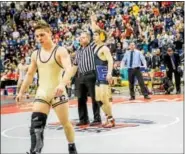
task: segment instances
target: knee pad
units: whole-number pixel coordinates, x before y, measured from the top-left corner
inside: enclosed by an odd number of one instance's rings
[[[46,125],[47,115],[43,113],[38,112],[34,112],[32,115],[31,120],[31,126],[30,130],[31,140],[31,147],[30,151],[33,152],[38,153],[36,152],[40,153],[43,147],[43,141],[44,137],[43,136],[45,125]]]
[[[103,105],[102,101],[97,101],[97,104],[101,107]]]

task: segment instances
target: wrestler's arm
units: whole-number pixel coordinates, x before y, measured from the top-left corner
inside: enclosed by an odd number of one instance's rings
[[[70,56],[66,49],[64,48],[60,49],[63,51],[61,52],[60,53],[60,57],[61,63],[65,71],[65,73],[61,81],[60,80],[60,84],[66,86],[67,84],[76,73],[77,71],[77,67],[75,64],[72,68],[71,63],[71,61]]]
[[[34,75],[37,69],[36,58],[36,52],[33,52],[32,56],[31,57],[31,63],[29,67],[26,75],[25,80],[24,80],[19,93],[21,94],[25,94],[24,93],[32,82],[33,80]]]
[[[78,66],[77,65],[73,65],[71,71],[71,78],[74,77],[78,69]]]
[[[93,32],[100,29],[100,28],[96,23],[97,18],[94,12],[92,12],[91,19],[91,27]]]
[[[106,58],[106,59],[108,62],[108,75],[112,75],[113,65],[113,59],[109,48],[105,46],[102,48],[103,53]]]

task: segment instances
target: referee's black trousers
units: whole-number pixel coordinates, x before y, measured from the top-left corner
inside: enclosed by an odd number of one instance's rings
[[[128,75],[129,85],[130,95],[131,97],[135,97],[134,87],[135,83],[135,78],[137,78],[139,85],[141,89],[142,94],[145,96],[149,95],[148,94],[145,88],[145,86],[144,82],[143,77],[142,75],[139,67],[135,68],[129,68],[128,71]]]
[[[80,74],[79,72],[78,83],[77,91],[78,101],[78,108],[79,118],[80,122],[88,122],[89,120],[87,106],[87,100],[88,94],[90,95],[92,102],[92,107],[94,116],[94,120],[97,121],[101,121],[100,112],[100,108],[98,104],[96,103],[95,96],[95,86],[96,78],[95,71],[89,71],[89,72],[85,74]]]

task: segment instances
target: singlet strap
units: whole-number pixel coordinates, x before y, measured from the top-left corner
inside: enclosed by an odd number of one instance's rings
[[[100,46],[95,52],[96,55],[98,52],[104,45]]]
[[[56,45],[51,54],[49,58],[47,59],[49,60],[43,61],[41,59],[41,54],[40,56],[41,50],[40,48],[39,54],[39,58],[42,63],[47,63],[51,58],[54,52],[57,50],[58,46],[59,45]]]

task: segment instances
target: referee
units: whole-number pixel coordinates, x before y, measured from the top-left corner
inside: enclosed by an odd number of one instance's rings
[[[96,76],[95,72],[94,53],[95,45],[92,41],[91,43],[91,36],[90,32],[82,32],[80,36],[80,40],[81,48],[76,52],[76,56],[74,62],[74,64],[73,69],[74,75],[78,68],[78,85],[77,89],[78,103],[79,123],[77,123],[77,126],[89,124],[89,120],[87,106],[87,100],[88,94],[89,94],[92,100],[92,105],[94,117],[94,121],[89,125],[92,126],[93,126],[101,124],[100,109],[98,104],[96,103],[95,98],[95,88]]]
[[[121,63],[121,67],[122,69],[125,64],[128,69],[129,86],[130,92],[131,97],[130,100],[135,100],[135,96],[134,87],[135,78],[137,78],[138,82],[145,99],[150,99],[150,98],[146,89],[145,90],[145,86],[144,82],[143,77],[140,70],[141,64],[143,64],[146,69],[146,61],[142,53],[135,48],[135,44],[134,42],[130,42],[130,51],[126,51]]]

